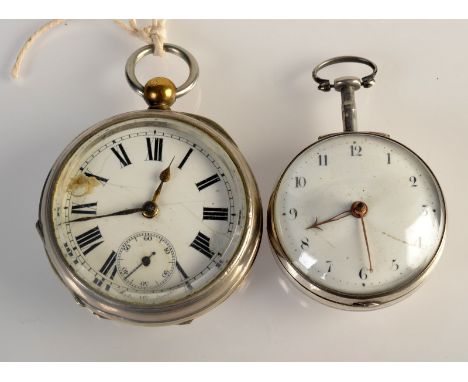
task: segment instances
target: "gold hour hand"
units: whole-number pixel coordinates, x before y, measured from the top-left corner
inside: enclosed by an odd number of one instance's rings
[[[314,223],[306,228],[307,229],[318,229],[323,230],[320,226],[325,224],[339,220],[352,214],[351,210],[347,210],[347,211],[342,212],[328,219],[319,222],[317,216]]]
[[[364,219],[368,211],[368,206],[363,201],[357,201],[352,204],[350,209],[342,212],[328,219],[319,222],[317,216],[314,223],[305,229],[309,229],[313,228],[322,230],[321,225],[336,221],[341,219],[350,215],[361,220],[362,229],[367,251],[369,265],[369,269],[372,273],[373,270],[372,261],[369,245],[369,241],[368,238],[365,224]]]
[[[340,213],[328,219],[319,222],[317,216],[314,223],[306,228],[307,229],[315,228],[321,230],[320,226],[328,223],[337,221],[343,218],[351,215],[357,218],[361,218],[367,214],[368,207],[365,203],[360,201],[355,201],[357,202],[352,203],[351,208],[347,210]]]
[[[372,264],[371,255],[369,247],[369,243],[367,233],[365,224],[363,215],[360,219],[362,224],[363,232],[364,237],[367,250],[369,266],[369,271],[372,272],[373,272],[373,268]]]
[[[171,176],[171,171],[170,173],[172,163],[175,157],[173,157],[170,163],[167,168],[166,168],[161,172],[159,177],[160,179],[160,183],[153,195],[152,202],[155,204],[161,192],[163,185],[170,180]]]
[[[168,166],[161,172],[159,177],[160,181],[158,186],[153,195],[152,200],[144,203],[143,208],[143,215],[148,218],[153,218],[159,213],[159,209],[157,205],[157,201],[161,193],[164,184],[170,180],[171,176],[171,166],[175,157],[174,156]]]

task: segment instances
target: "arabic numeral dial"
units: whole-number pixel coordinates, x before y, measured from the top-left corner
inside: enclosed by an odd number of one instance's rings
[[[366,133],[348,133],[325,137],[301,152],[289,165],[281,177],[270,204],[269,222],[273,228],[270,238],[281,262],[286,264],[285,269],[294,269],[294,277],[303,285],[310,285],[313,295],[329,299],[332,294],[341,305],[344,299],[349,305],[357,298],[369,299],[373,296],[390,296],[403,290],[423,276],[439,251],[445,227],[445,207],[441,190],[432,172],[420,158],[403,145],[382,135]]]

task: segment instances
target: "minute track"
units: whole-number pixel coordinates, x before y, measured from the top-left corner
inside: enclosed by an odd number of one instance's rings
[[[108,181],[94,189],[100,193],[94,194],[97,199],[96,215],[77,216],[76,220],[72,218],[70,206],[74,203],[80,205],[91,204],[87,196],[78,203],[72,195],[65,205],[64,223],[69,224],[74,233],[82,225],[95,221],[105,228],[109,223],[116,224],[137,220],[145,221],[141,214],[145,208],[137,203],[137,207],[101,214],[102,209],[109,210],[109,202],[103,203],[101,193],[109,195],[120,190],[125,182],[118,178],[132,171],[136,171],[143,162],[155,164],[147,168],[152,172],[146,178],[150,189],[158,185],[156,178],[162,169],[170,163],[148,160],[147,137],[156,137],[164,140],[164,151],[167,159],[174,162],[170,182],[164,185],[164,189],[158,202],[163,214],[167,217],[170,210],[180,205],[180,201],[170,202],[174,191],[171,187],[179,187],[178,182],[188,182],[199,183],[200,179],[209,180],[202,185],[203,200],[208,201],[204,206],[200,206],[198,212],[190,218],[191,224],[200,224],[204,221],[208,226],[200,226],[200,233],[209,238],[208,249],[203,241],[204,237],[200,235],[197,240],[191,239],[193,251],[191,257],[196,253],[200,254],[196,261],[200,263],[195,270],[183,264],[183,270],[187,277],[173,285],[169,283],[162,288],[168,293],[173,293],[183,287],[188,291],[197,290],[198,286],[205,278],[221,269],[228,263],[222,250],[225,240],[233,235],[237,229],[233,224],[233,219],[237,220],[242,207],[232,216],[229,211],[237,206],[235,189],[226,176],[227,171],[214,160],[202,145],[193,145],[175,134],[167,135],[152,131],[150,135],[146,133],[126,134],[112,139],[112,148],[121,144],[131,162],[131,166],[116,166],[118,162],[114,159],[110,162],[113,166],[115,173],[108,168],[102,168],[98,159],[110,152],[107,144],[95,152],[80,166],[80,171],[90,166],[94,172],[105,173]],[[110,278],[113,272],[106,274],[99,272],[106,260],[93,249],[93,257],[83,256],[79,261],[90,265],[90,269],[103,276],[92,283],[110,293],[114,290],[125,290],[125,294],[132,293],[129,285],[121,285],[119,273]],[[208,177],[196,175],[197,169],[203,163],[207,163],[214,173]],[[218,224],[225,224],[215,231],[226,232],[218,237],[212,236],[211,231]],[[179,142],[185,150],[174,152],[174,142]],[[212,207],[212,203],[229,205],[229,207]],[[195,188],[194,199],[199,199],[199,189]],[[129,277],[138,277],[141,267]],[[218,201],[220,191],[224,198],[222,203]],[[120,245],[110,241],[107,245],[115,247]],[[135,149],[143,155],[138,158]],[[130,203],[129,198],[120,200]],[[179,267],[185,262],[182,257]],[[182,274],[176,265],[177,274]],[[161,217],[155,216],[155,223]],[[153,156],[155,147],[153,139]],[[197,205],[193,204],[194,212]],[[116,155],[111,153],[111,159]],[[178,167],[182,164],[182,170]],[[192,220],[195,216],[199,218]]]

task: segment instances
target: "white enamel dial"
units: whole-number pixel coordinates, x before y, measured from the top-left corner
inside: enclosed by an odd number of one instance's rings
[[[53,220],[56,240],[65,260],[79,279],[101,295],[126,303],[148,305],[178,301],[202,289],[222,274],[237,250],[246,226],[246,203],[244,186],[237,169],[231,159],[218,143],[207,135],[184,122],[156,116],[124,121],[111,126],[90,137],[69,157],[57,181],[52,201]],[[144,203],[152,199],[159,185],[157,200],[158,214],[150,218],[143,216],[141,209]],[[170,168],[170,179],[161,185],[161,172]]]
[[[368,296],[390,293],[411,283],[419,277],[434,258],[441,244],[445,226],[445,206],[441,190],[434,176],[421,159],[404,146],[388,138],[372,134],[352,133],[326,138],[309,147],[296,157],[286,170],[279,183],[274,202],[274,228],[279,242],[291,265],[312,284],[331,293],[352,296]]]

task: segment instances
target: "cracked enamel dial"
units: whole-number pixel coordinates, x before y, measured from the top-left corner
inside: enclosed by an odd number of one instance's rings
[[[402,145],[388,138],[374,134],[358,133],[347,133],[322,139],[300,153],[286,169],[272,198],[273,228],[279,245],[288,263],[308,282],[329,293],[328,300],[334,295],[369,297],[388,294],[410,285],[422,275],[434,259],[441,245],[445,227],[445,206],[441,190],[431,171],[418,156]]]
[[[238,249],[246,226],[246,200],[243,182],[235,165],[229,156],[216,141],[183,121],[155,116],[150,118],[129,119],[106,128],[91,136],[78,147],[67,160],[56,182],[52,203],[54,234],[63,257],[78,279],[99,294],[124,303],[152,306],[180,300],[201,290],[223,274]],[[156,214],[148,216],[143,215],[145,202],[150,203]]]

